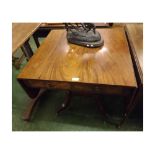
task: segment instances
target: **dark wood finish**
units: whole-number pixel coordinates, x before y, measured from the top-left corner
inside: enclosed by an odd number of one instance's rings
[[[76,92],[86,92],[94,94],[106,94],[113,95],[113,94],[126,96],[127,95],[131,93],[135,88],[134,87],[130,87],[124,86],[125,87],[119,86],[108,85],[100,84],[95,84],[75,82],[57,81],[45,80],[27,79],[17,79],[20,81],[24,81],[24,83],[27,87],[31,88],[45,88],[49,89],[64,90],[66,91],[69,90]],[[22,85],[24,84],[22,83],[21,83]],[[25,87],[24,85],[23,87]]]
[[[23,118],[24,121],[30,121],[32,116],[32,114],[35,108],[38,104],[39,102],[38,103],[39,100],[45,92],[45,90],[41,90],[39,94],[33,99],[31,99],[29,104],[28,105],[26,110],[24,111]]]
[[[33,36],[33,37],[36,45],[38,49],[40,45],[39,41],[39,38],[36,34],[35,36],[35,32]]]
[[[126,104],[125,113],[122,115],[124,115],[121,121],[119,121],[121,122],[117,124],[116,127],[120,128],[121,126],[125,121],[133,109],[135,104],[134,103],[135,98],[138,91],[137,90],[136,88],[132,93],[132,95],[127,97],[126,98]]]
[[[18,81],[22,87],[28,95],[30,98],[34,98],[37,97],[38,93],[39,95],[40,88],[35,88],[28,85],[27,84],[25,80],[18,80]]]
[[[40,25],[40,23],[12,23],[12,49],[13,55],[15,51],[30,37],[37,29]]]
[[[21,46],[21,48],[22,50],[27,60],[28,60],[32,57],[33,53],[33,52],[29,43],[28,40]]]
[[[66,91],[66,94],[65,101],[62,103],[61,108],[60,107],[57,111],[57,115],[58,114],[63,111],[67,108],[69,107],[71,99],[72,93],[71,91]]]

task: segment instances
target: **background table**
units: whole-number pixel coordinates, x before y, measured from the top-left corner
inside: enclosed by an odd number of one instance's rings
[[[14,54],[18,48],[22,47],[22,49],[26,57],[29,59],[33,54],[29,44],[28,45],[28,41],[29,37],[33,35],[33,34],[37,29],[40,25],[40,23],[12,23],[12,53]]]
[[[133,23],[134,24],[126,24],[126,30],[128,39],[132,57],[135,71],[136,76],[138,85],[138,88],[135,99],[133,106],[131,109],[138,104],[138,103],[143,104],[143,24],[141,23],[137,24]]]
[[[101,35],[104,40],[104,46],[100,48],[94,48],[92,49],[71,44],[68,44],[66,37],[66,30],[55,30],[51,31],[47,37],[44,42],[30,60],[19,75],[18,80],[22,86],[26,91],[31,98],[35,98],[38,94],[41,88],[49,89],[53,89],[66,90],[80,92],[86,92],[94,94],[109,94],[122,95],[128,97],[128,104],[131,104],[137,85],[132,62],[128,45],[126,38],[124,28],[110,28],[108,29],[98,29]]]
[[[43,23],[39,26],[42,27],[56,28],[65,28],[65,27],[64,23]],[[114,24],[112,23],[94,23],[97,28],[108,27],[110,27]]]
[[[138,67],[138,71],[141,79],[141,83],[143,80],[143,24],[128,24],[126,25],[127,29],[127,32],[129,39],[133,54],[136,65]]]

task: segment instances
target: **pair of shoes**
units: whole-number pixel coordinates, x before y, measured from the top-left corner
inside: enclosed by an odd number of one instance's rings
[[[65,23],[65,27],[67,31],[67,38],[68,42],[74,44],[87,47],[91,48],[98,47],[102,46],[104,42],[103,41],[99,32],[96,31],[96,28],[94,24],[92,23]]]

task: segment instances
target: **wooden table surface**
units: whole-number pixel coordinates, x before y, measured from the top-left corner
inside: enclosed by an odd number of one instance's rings
[[[92,49],[71,44],[68,43],[66,37],[66,30],[52,30],[43,43],[20,73],[18,77],[19,80],[25,79],[45,81],[59,81],[84,83],[91,84],[100,84],[118,86],[132,87],[136,89],[137,85],[134,73],[133,66],[125,34],[124,29],[122,28],[115,28],[111,29],[98,29],[101,35],[104,40],[104,46],[100,48],[94,48]]]
[[[28,38],[35,32],[38,27],[39,27],[40,23],[12,23],[12,53],[14,53]]]
[[[133,50],[133,52],[135,52],[137,59],[136,57],[137,61],[137,62],[143,74],[143,24],[126,24],[127,29],[129,37]]]

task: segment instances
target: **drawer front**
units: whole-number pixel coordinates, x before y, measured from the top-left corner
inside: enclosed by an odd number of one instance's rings
[[[123,87],[117,86],[101,85],[94,84],[90,84],[74,82],[66,82],[60,81],[62,82],[56,81],[49,81],[33,80],[27,80],[27,82],[26,82],[29,87],[40,88],[51,89],[64,90],[68,90],[72,91],[88,93],[99,94],[109,94],[124,95],[128,95],[134,89],[132,88]]]

